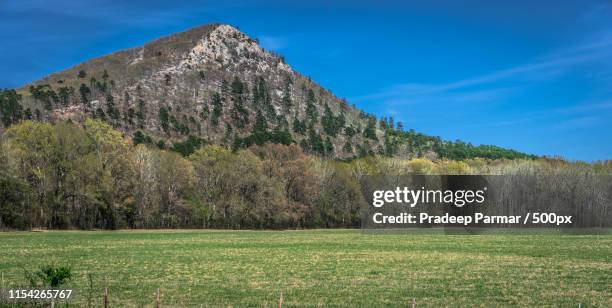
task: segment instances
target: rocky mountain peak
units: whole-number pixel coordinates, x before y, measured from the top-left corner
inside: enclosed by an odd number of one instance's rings
[[[21,90],[30,110],[39,110],[41,120],[49,121],[66,120],[81,122],[88,117],[104,118],[129,136],[145,135],[152,141],[159,140],[172,144],[189,137],[214,143],[232,145],[283,139],[283,142],[296,142],[319,153],[343,157],[352,154],[346,143],[362,140],[361,135],[346,137],[343,131],[348,124],[356,131],[367,124],[360,111],[350,107],[342,100],[292,69],[281,56],[262,48],[257,41],[230,25],[217,24],[198,27],[149,42],[142,46],[121,51],[85,62],[67,70],[46,77]],[[376,129],[370,136],[376,139]]]
[[[191,49],[185,53],[178,63],[174,63],[162,69],[156,74],[158,78],[164,78],[168,74],[178,75],[187,74],[195,69],[219,69],[231,72],[238,72],[242,70],[248,70],[255,74],[277,73],[273,70],[278,70],[284,73],[294,73],[291,69],[280,56],[271,53],[260,47],[257,41],[251,38],[233,26],[222,24],[217,26],[212,30],[203,35]]]
[[[48,76],[16,91],[21,95],[24,118],[52,122],[64,120],[80,123],[89,118],[101,119],[121,131],[135,143],[145,143],[151,146],[170,147],[186,155],[203,143],[221,144],[236,149],[269,142],[299,145],[308,153],[338,158],[370,155],[376,153],[388,155],[436,157],[440,155],[461,157],[481,155],[488,157],[525,155],[494,147],[475,148],[463,143],[452,143],[411,131],[405,133],[401,124],[396,126],[392,118],[379,119],[356,108],[292,69],[281,56],[262,48],[256,39],[251,38],[236,28],[225,24],[214,24],[201,26],[155,40],[138,47],[120,51],[84,62],[66,70]]]

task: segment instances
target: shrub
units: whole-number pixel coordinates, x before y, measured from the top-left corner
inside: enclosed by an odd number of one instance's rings
[[[61,266],[56,267],[49,265],[43,267],[38,271],[33,273],[26,270],[24,270],[24,274],[31,287],[40,287],[38,286],[46,287],[57,288],[72,278],[72,271],[70,267]]]

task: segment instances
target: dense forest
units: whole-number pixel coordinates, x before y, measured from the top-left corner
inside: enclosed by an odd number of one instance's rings
[[[0,227],[6,229],[51,228],[187,228],[288,228],[355,227],[359,225],[359,208],[365,204],[360,189],[360,177],[367,175],[436,174],[505,174],[559,171],[580,174],[612,174],[612,164],[608,162],[590,164],[570,163],[557,159],[544,159],[491,160],[483,158],[459,160],[415,158],[403,159],[377,155],[341,161],[306,154],[296,143],[252,145],[245,149],[219,145],[197,144],[187,157],[170,149],[161,149],[154,143],[135,144],[103,121],[88,119],[82,125],[66,122],[53,124],[27,120],[10,126],[3,134],[0,145]]]

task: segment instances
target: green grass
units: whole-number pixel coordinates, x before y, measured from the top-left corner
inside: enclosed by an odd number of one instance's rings
[[[33,271],[46,264],[71,265],[76,277],[65,287],[75,289],[75,296],[71,302],[86,307],[90,290],[95,306],[101,306],[103,287],[108,286],[113,306],[152,306],[157,287],[162,289],[162,303],[168,306],[260,306],[276,307],[281,291],[285,299],[284,307],[299,306],[405,306],[415,298],[419,306],[579,306],[612,306],[612,235],[578,236],[554,235],[373,235],[351,230],[315,230],[308,231],[156,231],[82,232],[78,231],[34,233],[28,232],[0,233],[0,268],[4,288],[21,286],[25,284],[22,267]],[[93,274],[94,289],[89,290],[87,274]]]

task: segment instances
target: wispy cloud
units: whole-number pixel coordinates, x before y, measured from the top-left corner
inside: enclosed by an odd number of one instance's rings
[[[484,90],[471,90],[470,88],[481,86],[489,86],[495,82],[518,78],[531,80],[536,79],[541,80],[559,75],[575,66],[611,57],[610,50],[612,46],[612,34],[607,33],[593,41],[567,48],[551,54],[536,61],[483,75],[441,84],[408,83],[395,85],[374,93],[352,98],[351,100],[358,102],[363,101],[378,100],[384,102],[394,103],[400,101],[408,102],[412,104],[418,102],[425,102],[429,99],[434,99],[439,96],[444,99],[449,95],[459,95],[468,96],[473,92],[475,98],[482,97],[477,94]]]
[[[391,95],[384,98],[384,102],[387,106],[398,107],[410,105],[415,105],[425,103],[433,107],[441,104],[445,105],[460,104],[474,104],[493,101],[497,99],[511,94],[515,89],[511,87],[502,87],[498,88],[494,88],[465,91],[436,91],[431,89],[409,90],[402,90],[411,92],[407,95],[405,94]]]
[[[590,127],[604,123],[602,119],[609,118],[612,114],[612,101],[597,101],[595,102],[582,102],[575,105],[557,108],[543,110],[527,111],[516,114],[510,119],[504,120],[479,122],[469,124],[470,127],[505,127],[526,124],[531,124],[537,122],[553,122],[552,127],[556,129],[570,129],[584,127]]]
[[[595,126],[601,123],[602,119],[600,116],[592,115],[591,116],[587,116],[575,117],[565,120],[555,124],[552,128],[561,129],[568,129],[587,128]]]
[[[604,101],[601,102],[582,104],[554,109],[553,111],[558,113],[567,114],[572,114],[586,112],[601,112],[612,111],[612,101]]]

